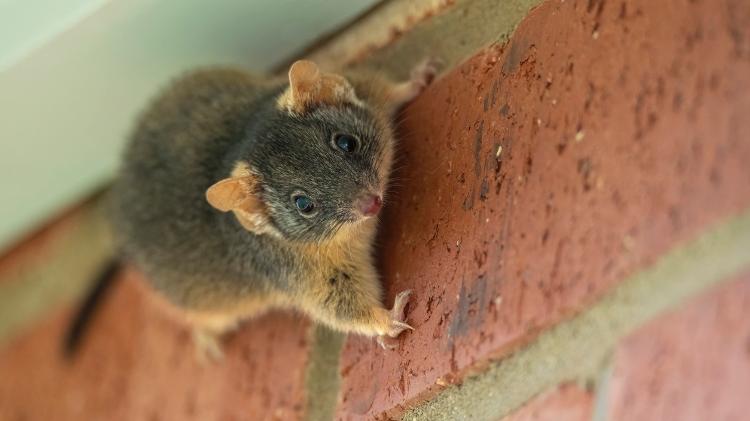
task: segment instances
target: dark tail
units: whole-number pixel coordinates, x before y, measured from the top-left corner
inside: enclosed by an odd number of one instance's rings
[[[66,357],[72,359],[85,333],[103,298],[110,289],[113,284],[122,265],[120,261],[116,259],[112,259],[104,265],[98,274],[92,286],[87,295],[82,302],[77,313],[71,323],[65,337],[63,350]]]

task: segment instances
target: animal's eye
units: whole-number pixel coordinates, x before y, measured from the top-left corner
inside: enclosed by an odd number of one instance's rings
[[[338,134],[334,136],[333,141],[337,148],[345,152],[350,153],[354,152],[357,147],[357,139],[353,136],[345,134]]]
[[[304,214],[310,214],[314,210],[315,206],[313,202],[309,197],[302,195],[293,196],[293,200],[297,209]]]

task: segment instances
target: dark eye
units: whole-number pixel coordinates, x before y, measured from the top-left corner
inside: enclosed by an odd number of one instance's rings
[[[337,148],[345,152],[350,153],[354,152],[357,147],[357,142],[356,138],[350,135],[342,134],[338,134],[334,136],[334,142]]]
[[[315,207],[313,201],[309,197],[302,195],[298,195],[293,198],[296,207],[300,212],[304,214],[308,214],[312,212]]]

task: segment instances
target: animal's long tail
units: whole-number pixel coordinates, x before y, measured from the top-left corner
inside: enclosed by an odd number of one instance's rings
[[[78,348],[85,333],[103,298],[110,289],[118,277],[116,276],[123,264],[117,259],[113,258],[103,266],[92,284],[92,286],[88,293],[84,298],[67,331],[64,339],[63,352],[67,358],[72,358]]]

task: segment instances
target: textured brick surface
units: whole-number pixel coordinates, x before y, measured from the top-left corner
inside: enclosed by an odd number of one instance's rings
[[[588,392],[574,385],[563,385],[556,389],[537,397],[520,409],[508,416],[501,418],[502,421],[587,421],[591,420],[593,409],[593,402],[592,395]]]
[[[643,421],[677,420],[686,421],[741,421],[750,419],[750,407],[747,400],[750,395],[750,273],[736,281],[723,286],[691,302],[683,308],[650,323],[622,342],[616,354],[609,398],[609,420],[616,421],[638,420]]]
[[[750,64],[750,3],[745,0],[689,1],[549,0],[530,14],[507,45],[494,47],[474,57],[431,87],[405,112],[395,192],[386,209],[380,255],[390,303],[395,292],[408,288],[415,290],[406,314],[416,329],[401,336],[399,351],[380,351],[370,339],[349,338],[341,360],[342,386],[337,414],[343,419],[386,418],[427,397],[492,357],[502,356],[543,329],[580,310],[624,278],[654,261],[661,253],[750,204]],[[270,316],[247,325],[228,343],[225,363],[204,367],[193,361],[189,335],[138,292],[132,275],[110,295],[77,361],[68,365],[58,357],[60,335],[69,315],[60,311],[0,348],[0,419],[19,419],[297,419],[304,411],[304,375],[309,353],[308,323],[288,314]],[[628,356],[635,366],[649,363],[655,351],[634,339],[621,348],[613,402],[627,402],[647,373],[625,370]],[[533,401],[511,417],[539,417],[568,410],[573,418],[589,404],[586,393],[573,387]],[[667,403],[675,394],[682,363],[662,364],[665,379],[649,380]],[[687,373],[719,370],[740,388],[745,387],[724,364],[706,365],[690,356]],[[630,408],[613,406],[614,416],[646,416],[650,405],[667,408],[663,403],[643,403]],[[686,399],[736,399],[710,394],[719,384],[709,383],[711,388],[691,391]],[[666,337],[666,345],[681,350],[686,338]],[[707,343],[731,332],[710,332],[702,326]],[[745,368],[736,349],[730,363]],[[35,258],[46,255],[33,249],[23,252]]]
[[[497,47],[475,57],[432,86],[405,111],[396,193],[386,209],[381,259],[391,301],[395,292],[411,287],[416,292],[406,312],[416,330],[401,336],[399,352],[379,351],[371,340],[351,338],[345,346],[341,367],[343,378],[338,417],[346,420],[398,414],[405,406],[415,404],[490,356],[503,355],[541,329],[577,311],[626,276],[652,262],[668,248],[693,237],[711,224],[750,204],[750,121],[745,117],[750,111],[750,3],[743,1],[548,1],[530,13],[506,47]]]
[[[134,274],[130,274],[111,292],[92,326],[79,356],[71,365],[60,357],[61,334],[67,323],[68,313],[60,313],[21,335],[0,351],[0,420],[192,420],[299,419],[304,410],[304,372],[308,356],[307,323],[289,315],[273,315],[247,324],[227,342],[225,362],[215,365],[201,365],[195,360],[189,333],[174,321],[166,318],[164,311],[145,297],[137,286]]]

